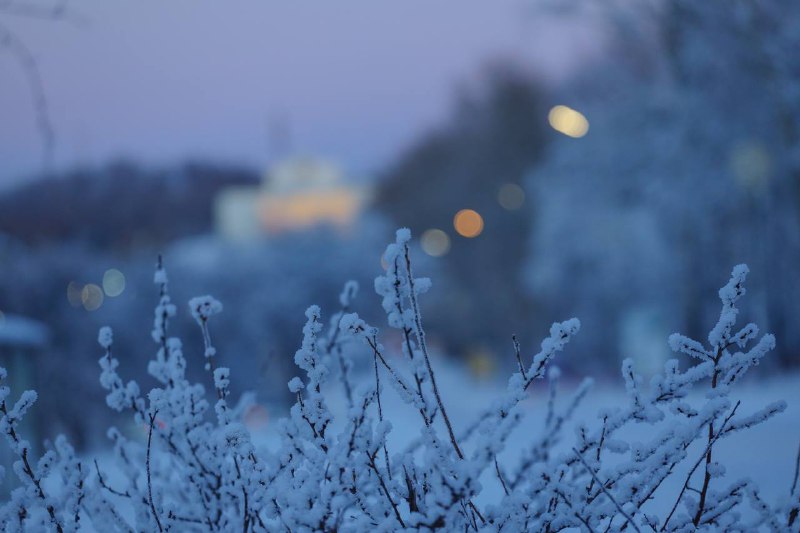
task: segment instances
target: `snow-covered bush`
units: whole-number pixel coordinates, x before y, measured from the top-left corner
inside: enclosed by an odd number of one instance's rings
[[[153,354],[139,348],[143,333],[152,327],[153,290],[152,285],[154,250],[145,247],[124,254],[92,249],[74,242],[33,248],[0,236],[0,311],[24,315],[48,325],[51,339],[47,347],[36,353],[36,370],[32,376],[10,376],[34,381],[25,386],[42,391],[46,383],[48,393],[40,395],[35,418],[28,419],[40,435],[52,438],[63,432],[78,451],[105,446],[106,427],[117,423],[116,414],[105,406],[104,391],[97,386],[97,330],[104,325],[112,326],[127,378],[143,383],[148,382],[147,365]],[[181,282],[170,287],[172,299],[183,306],[194,294],[191,287],[198,287],[222,301],[228,309],[246,310],[246,313],[223,313],[212,318],[216,343],[228,356],[225,362],[233,374],[232,395],[253,389],[262,404],[284,404],[292,399],[284,384],[295,374],[294,362],[277,354],[295,353],[306,306],[313,301],[326,308],[335,305],[342,282],[352,278],[363,285],[372,280],[386,235],[392,228],[377,214],[364,215],[353,233],[341,234],[326,226],[245,243],[233,243],[211,236],[184,239],[165,246],[162,252],[171,278]],[[105,270],[113,267],[123,272],[127,283],[122,295],[104,298],[101,308],[91,311],[66,297],[68,285],[101,284]],[[170,335],[184,339],[187,353],[202,349],[202,338],[190,313],[178,313],[170,323]],[[190,364],[186,371],[189,381],[203,381],[203,364]],[[369,301],[370,320],[378,319],[382,313],[380,306]],[[433,273],[433,259],[423,267]],[[314,257],[325,257],[326,261],[309,261]]]
[[[154,279],[160,290],[152,335],[158,350],[148,369],[158,385],[145,395],[137,383],[120,378],[111,328],[102,328],[97,339],[103,350],[100,381],[112,410],[130,413],[147,432],[143,442],[130,440],[114,427],[108,431],[116,459],[111,468],[78,456],[62,437],[38,459],[31,457],[30,446],[16,430],[37,395],[26,390],[12,406],[7,386],[0,388],[0,425],[17,460],[13,468],[21,483],[0,510],[4,531],[71,531],[82,529],[105,531],[383,531],[443,529],[449,531],[558,531],[570,528],[591,531],[797,530],[800,492],[796,482],[788,499],[772,506],[750,481],[725,482],[725,469],[714,454],[716,444],[784,410],[782,401],[750,412],[729,397],[732,386],[773,348],[775,339],[750,324],[736,331],[737,302],[744,294],[745,266],[736,267],[728,284],[719,291],[723,311],[706,344],[677,334],[668,339],[672,350],[688,356],[692,364],[682,371],[674,359],[645,387],[628,360],[622,367],[628,404],[602,411],[594,426],[577,424],[574,443],[562,446],[564,427],[591,384],[584,382],[564,409],[556,409],[555,392],[551,392],[543,431],[539,436],[512,435],[522,415],[518,405],[530,387],[547,377],[552,387],[558,375],[547,366],[580,329],[576,318],[554,324],[535,355],[526,357],[515,342],[518,371],[511,376],[504,394],[482,409],[472,425],[460,432],[452,425],[426,343],[418,299],[431,285],[427,278],[414,278],[409,250],[410,231],[401,229],[384,255],[388,270],[374,281],[391,328],[399,330],[404,352],[403,364],[387,356],[377,329],[349,310],[358,287],[348,282],[340,298],[341,309],[325,322],[318,306],[310,306],[295,362],[302,373],[287,384],[297,400],[280,426],[281,443],[275,452],[257,450],[241,418],[247,402],[229,403],[230,372],[213,343],[213,322],[223,305],[208,295],[190,301],[190,312],[200,327],[205,349],[193,362],[206,365],[212,392],[186,379],[187,358],[178,339],[169,336],[168,327],[178,309],[169,296],[166,271],[159,265]],[[390,449],[391,420],[387,419],[381,400],[396,393],[419,418],[418,438],[406,449]],[[362,343],[371,350],[375,383],[357,388],[350,378],[354,342]],[[329,405],[331,385],[341,386],[350,408],[338,419]],[[525,439],[527,447],[514,465],[498,458],[511,439]],[[659,491],[665,480],[688,468],[678,495]],[[640,442],[625,438],[626,427],[647,425],[647,440]],[[485,501],[487,473],[499,489],[496,501]],[[655,501],[670,500],[663,515],[651,510]],[[706,394],[689,396],[694,387]]]

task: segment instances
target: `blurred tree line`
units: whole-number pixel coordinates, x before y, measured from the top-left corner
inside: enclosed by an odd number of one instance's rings
[[[215,197],[221,189],[236,185],[254,185],[260,182],[258,174],[250,169],[206,163],[190,163],[174,168],[150,169],[131,162],[120,161],[99,168],[79,169],[26,182],[0,196],[0,233],[6,233],[27,244],[36,245],[74,241],[99,249],[129,250],[145,247],[154,249],[181,237],[206,234],[213,230],[213,206]]]
[[[96,327],[110,322],[130,348],[130,369],[147,359],[152,304],[151,270],[156,250],[163,250],[174,273],[176,302],[182,308],[189,296],[208,291],[227,305],[219,323],[217,345],[235,357],[248,387],[285,392],[282,381],[297,343],[304,307],[313,301],[331,310],[343,281],[356,277],[367,294],[391,226],[409,226],[417,237],[435,227],[450,235],[449,253],[417,264],[417,274],[434,277],[434,289],[422,302],[427,324],[443,344],[443,351],[458,357],[489,351],[506,364],[514,364],[511,334],[518,334],[527,352],[552,321],[578,315],[584,325],[562,364],[582,372],[615,370],[621,357],[634,356],[643,367],[660,365],[666,356],[666,335],[678,330],[699,338],[719,312],[715,291],[737,262],[751,265],[750,300],[747,317],[777,335],[780,365],[797,365],[800,354],[800,276],[800,142],[800,35],[791,23],[800,17],[800,4],[781,1],[720,3],[677,0],[656,8],[645,2],[611,12],[588,6],[594,20],[607,21],[607,53],[562,87],[546,87],[520,69],[493,67],[483,85],[461,94],[449,119],[402,154],[378,179],[375,203],[378,213],[368,213],[349,242],[323,228],[238,250],[207,236],[213,229],[213,198],[225,186],[258,183],[258,174],[246,169],[195,163],[169,169],[147,169],[125,162],[28,183],[0,195],[1,250],[0,309],[41,319],[54,329],[53,344],[40,365],[43,378],[55,389],[42,410],[52,421],[74,425],[73,436],[95,423],[81,411],[83,405],[98,406],[96,380]],[[94,314],[70,305],[65,294],[69,282],[97,282],[111,266],[125,271],[129,288]],[[581,110],[591,122],[587,136],[576,139],[564,137],[547,126],[548,111],[557,103]],[[460,237],[453,229],[453,215],[467,207],[483,216],[484,230],[475,238]],[[506,185],[523,186],[526,194],[518,208],[504,207],[497,194]],[[201,349],[190,319],[175,323],[193,350]]]
[[[749,288],[758,304],[748,317],[777,335],[780,366],[797,365],[800,360],[800,278],[797,274],[800,257],[800,35],[796,28],[800,4],[784,1],[697,2],[678,0],[661,4],[641,1],[627,5],[573,1],[567,15],[584,16],[606,27],[606,53],[563,86],[544,91],[536,79],[511,71],[496,73],[487,88],[461,100],[449,122],[411,148],[385,175],[376,201],[399,223],[420,232],[435,226],[451,233],[452,251],[440,259],[453,285],[441,294],[439,319],[447,321],[453,348],[462,351],[478,338],[490,339],[499,353],[510,353],[507,336],[543,330],[552,320],[579,315],[585,326],[575,344],[573,364],[598,370],[614,368],[623,357],[633,356],[646,368],[658,367],[668,355],[665,338],[678,329],[700,337],[719,311],[715,291],[735,263],[748,262],[753,273]],[[567,104],[582,111],[590,121],[589,134],[575,140],[548,129],[546,112],[555,104]],[[459,238],[452,229],[452,216],[466,206],[484,215],[485,231],[474,239]],[[524,184],[528,194],[520,211],[505,211],[497,202],[498,187],[507,182]]]
[[[593,349],[618,348],[623,337],[630,337],[630,325],[645,315],[654,335],[683,329],[696,337],[708,328],[718,310],[713,291],[734,264],[745,262],[752,268],[749,290],[758,304],[749,317],[777,336],[780,365],[797,365],[800,360],[800,277],[800,148],[797,129],[800,119],[800,36],[796,28],[800,4],[783,1],[694,2],[678,0],[655,6],[647,1],[603,13],[608,28],[609,50],[605,60],[589,68],[563,94],[590,117],[591,129],[585,139],[559,139],[543,167],[533,170],[527,182],[535,202],[535,220],[527,271],[530,289],[554,310],[579,314],[584,321],[583,337]],[[585,2],[584,8],[597,15],[596,7]],[[622,351],[636,351],[634,342]]]
[[[427,320],[431,328],[446,330],[449,351],[463,355],[465,351],[496,350],[501,347],[507,355],[513,354],[512,333],[531,339],[538,334],[529,328],[535,302],[530,296],[518,290],[522,283],[521,268],[527,251],[531,222],[527,209],[507,210],[497,200],[502,186],[511,185],[521,186],[524,174],[541,161],[551,136],[543,117],[547,114],[545,91],[531,77],[512,67],[495,65],[486,72],[487,83],[475,89],[461,92],[449,122],[422,138],[384,173],[379,183],[375,204],[399,225],[410,227],[417,238],[430,228],[440,229],[450,235],[450,250],[441,259],[444,280],[435,280],[434,295],[428,298],[433,313]],[[474,209],[484,218],[483,232],[476,238],[461,238],[453,229],[453,216],[462,209]]]
[[[21,315],[38,320],[49,328],[50,342],[36,357],[36,385],[42,393],[35,414],[51,436],[67,432],[80,447],[96,444],[113,418],[99,383],[97,331],[104,324],[113,327],[121,373],[147,386],[153,381],[146,374],[146,363],[158,349],[150,337],[158,292],[152,278],[157,254],[162,253],[170,280],[170,290],[179,315],[170,323],[170,334],[182,338],[191,376],[201,382],[209,377],[203,369],[202,337],[186,306],[192,296],[211,293],[226,306],[211,331],[221,358],[237,378],[238,391],[255,390],[258,401],[269,406],[281,404],[289,394],[285,384],[294,372],[293,355],[299,344],[305,309],[312,303],[323,305],[327,318],[338,310],[338,297],[345,282],[354,278],[369,293],[373,278],[380,269],[379,253],[391,232],[381,217],[365,212],[361,229],[354,237],[325,226],[241,243],[229,242],[214,235],[213,203],[217,192],[228,186],[259,183],[257,173],[236,167],[197,163],[162,169],[149,169],[128,163],[116,163],[100,169],[76,171],[27,183],[0,195],[0,323],[5,315]],[[120,295],[112,296],[103,287],[104,273],[111,268],[123,273],[126,285]],[[358,299],[359,311],[368,317],[380,316],[379,304],[367,294]],[[85,306],[83,288],[93,283],[101,301]]]

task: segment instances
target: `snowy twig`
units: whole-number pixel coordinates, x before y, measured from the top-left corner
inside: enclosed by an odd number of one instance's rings
[[[665,531],[674,513],[682,499],[682,496],[689,487],[692,476],[705,457],[706,459],[713,445],[724,433],[725,428],[727,424],[734,415],[740,404],[738,401],[724,421],[719,431],[715,434],[713,434],[703,453],[689,472],[681,490],[670,512],[666,518],[662,527],[661,530]],[[694,519],[698,522],[699,522],[699,519]]]
[[[586,462],[582,455],[574,448],[572,450],[579,461],[580,461],[603,492],[615,506],[619,512],[632,527],[639,533],[642,533],[634,521],[616,500],[612,494],[608,490],[603,482],[601,482],[594,471]]]
[[[157,411],[154,411],[150,416],[150,422],[148,432],[146,462],[146,473],[147,479],[148,499],[149,505],[156,523],[158,527],[159,531],[164,531],[154,504],[152,492],[151,465],[151,448],[153,428],[154,428]]]

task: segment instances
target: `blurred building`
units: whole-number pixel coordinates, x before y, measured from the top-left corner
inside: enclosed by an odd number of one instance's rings
[[[6,384],[10,387],[12,402],[24,391],[38,389],[36,357],[47,345],[49,338],[49,332],[46,326],[29,318],[0,312],[0,366],[7,370]],[[32,443],[33,450],[38,453],[41,433],[41,419],[39,411],[34,408],[29,411],[21,421],[19,431],[23,438]],[[0,463],[8,473],[12,472],[12,465],[16,457],[7,446],[0,449]],[[7,495],[14,484],[14,476],[6,475],[0,483],[0,495]]]
[[[346,230],[355,222],[367,199],[367,189],[348,183],[343,173],[336,165],[323,160],[312,158],[291,158],[283,161],[271,167],[265,174],[261,185],[256,187],[234,187],[223,189],[216,197],[214,209],[216,233],[227,239],[245,241],[290,230],[305,228],[320,224],[327,224]]]
[[[14,393],[18,394],[27,389],[35,389],[37,385],[35,356],[47,346],[49,335],[47,327],[37,321],[17,315],[0,313],[0,365],[8,371],[6,381]]]

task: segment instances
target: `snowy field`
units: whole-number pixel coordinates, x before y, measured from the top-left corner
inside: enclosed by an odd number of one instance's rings
[[[773,505],[787,500],[794,473],[800,434],[800,373],[756,379],[754,375],[738,385],[731,399],[741,401],[740,414],[745,415],[781,398],[789,404],[785,411],[762,424],[740,432],[715,444],[714,458],[726,467],[726,475],[713,483],[726,485],[743,478],[749,478],[758,485],[765,500]],[[457,434],[462,434],[486,406],[505,391],[505,383],[499,375],[493,380],[476,378],[463,364],[435,355],[432,361],[445,404]],[[523,450],[542,432],[548,401],[548,382],[541,379],[531,387],[529,397],[518,406],[525,415],[499,459],[502,470],[513,471]],[[595,383],[562,432],[562,438],[555,448],[559,453],[568,451],[575,444],[574,427],[585,422],[591,430],[599,425],[597,413],[600,409],[623,405],[627,402],[622,378]],[[415,442],[421,426],[419,414],[403,402],[383,377],[383,414],[392,424],[389,442],[389,455],[400,453]],[[687,458],[657,491],[653,500],[643,508],[663,518],[668,514],[690,469],[703,453],[703,443],[698,441],[689,448]],[[273,406],[269,411],[267,424],[251,428],[254,445],[264,451],[277,451],[281,437],[277,421],[288,414],[288,407]],[[334,425],[340,427],[347,410],[345,397],[338,376],[332,376],[323,392],[336,419]],[[475,502],[482,507],[496,503],[502,496],[502,488],[493,469],[487,469],[481,480],[483,490]],[[124,480],[109,451],[87,454],[86,460],[98,459],[107,481],[112,485],[122,486]],[[579,381],[561,378],[556,399],[556,414],[563,410],[579,386]],[[619,436],[632,442],[649,440],[656,436],[646,424],[625,428]],[[354,378],[354,388],[374,386],[374,375],[366,360],[361,360]],[[127,501],[120,499],[116,502],[123,517],[134,519]],[[447,437],[444,427],[439,420],[436,426],[442,439]],[[690,404],[703,399],[698,391],[689,400]],[[615,457],[604,458],[604,468],[615,462]],[[82,531],[92,531],[90,524],[84,523]],[[395,356],[397,367],[402,368],[400,357]],[[701,476],[702,468],[695,473],[695,479]],[[139,432],[141,440],[146,437],[145,432]],[[749,506],[743,506],[744,513],[749,512]]]
[[[722,440],[715,447],[715,456],[727,469],[725,477],[718,482],[727,484],[742,478],[750,478],[760,487],[766,500],[774,504],[787,498],[792,481],[800,438],[800,373],[755,380],[749,379],[738,385],[731,400],[741,400],[740,412],[745,415],[781,398],[789,404],[787,410],[762,424]],[[464,431],[485,407],[501,394],[505,387],[503,380],[478,380],[461,365],[438,357],[433,362],[445,405],[458,434]],[[513,468],[522,450],[535,437],[540,435],[547,407],[547,382],[543,380],[532,385],[530,397],[519,406],[526,414],[499,460],[504,467]],[[565,451],[575,444],[573,427],[582,422],[593,428],[599,426],[597,414],[601,408],[625,405],[626,400],[622,377],[595,384],[576,412],[572,422],[567,424],[557,449]],[[417,438],[421,424],[419,414],[403,403],[391,387],[387,384],[383,388],[384,417],[392,422],[393,429],[390,435],[390,454],[403,450]],[[672,505],[691,466],[703,452],[702,444],[698,441],[689,449],[687,461],[660,487],[649,509],[663,517]],[[482,479],[484,490],[477,502],[492,503],[502,495],[502,489],[494,472],[489,470]],[[327,396],[331,407],[338,417],[346,412],[346,403],[337,379],[331,379]],[[264,430],[253,435],[256,444],[274,450],[278,443],[277,424],[269,423]],[[556,402],[556,410],[562,409],[578,386],[579,382],[562,380]],[[640,424],[621,433],[633,441],[650,439],[654,436],[645,425]],[[363,385],[371,383],[372,375],[366,371],[360,379]],[[442,424],[437,427],[442,437],[446,435]]]

